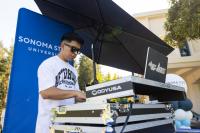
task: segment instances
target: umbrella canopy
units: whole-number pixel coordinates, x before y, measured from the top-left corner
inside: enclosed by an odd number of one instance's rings
[[[150,47],[156,50],[165,55],[168,55],[173,49],[141,24],[137,21],[131,16],[112,1],[110,0],[34,0],[40,9],[43,14],[59,21],[66,24],[70,25],[74,28],[75,32],[79,33],[84,39],[85,43],[81,49],[82,53],[91,58],[92,58],[91,45],[94,44],[94,60],[96,63],[110,66],[129,71],[142,74],[144,73],[145,62],[146,58],[147,48]]]

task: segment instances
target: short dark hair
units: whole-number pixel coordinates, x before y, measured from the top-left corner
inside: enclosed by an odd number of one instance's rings
[[[70,41],[76,41],[82,45],[84,44],[84,40],[76,33],[72,32],[68,33],[64,33],[61,38],[61,43],[64,39],[65,40],[72,42]]]

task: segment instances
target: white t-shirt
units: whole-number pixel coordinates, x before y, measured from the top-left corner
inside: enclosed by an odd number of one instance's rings
[[[44,61],[39,67],[38,70],[38,80],[39,92],[53,86],[54,86],[60,89],[67,90],[79,90],[78,79],[78,75],[76,69],[68,63],[63,61],[57,56],[53,56]],[[74,98],[67,99],[63,100],[57,100],[43,99],[39,93],[38,110],[38,114],[35,133],[49,133],[49,126],[51,125],[50,116],[50,112],[52,108],[57,107],[61,105],[67,105],[74,104]]]

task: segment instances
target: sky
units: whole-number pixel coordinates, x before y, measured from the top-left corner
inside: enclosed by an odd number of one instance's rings
[[[12,43],[13,40],[14,42],[17,20],[18,10],[23,7],[36,12],[39,13],[41,13],[40,12],[37,6],[34,1],[35,0],[1,0],[0,3],[0,40],[3,44],[5,47],[9,47]],[[152,11],[169,8],[169,4],[168,0],[112,0],[127,12],[132,15],[133,14],[144,12]],[[105,73],[106,75],[107,72],[116,73],[122,76],[130,75],[130,73],[123,71],[118,72],[120,71],[118,69],[114,69],[109,67],[103,67],[102,69],[103,73]]]

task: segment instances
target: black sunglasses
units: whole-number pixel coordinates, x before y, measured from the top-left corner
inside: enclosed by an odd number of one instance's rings
[[[72,46],[66,43],[63,44],[71,48],[71,52],[72,52],[77,55],[78,54],[80,54],[80,49]]]

